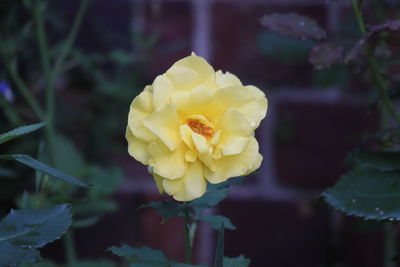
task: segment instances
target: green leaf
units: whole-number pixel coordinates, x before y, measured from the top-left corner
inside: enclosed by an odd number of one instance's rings
[[[40,255],[36,249],[41,247],[61,237],[68,229],[71,223],[71,215],[69,205],[59,205],[54,207],[45,209],[31,209],[13,210],[4,218],[0,222],[0,256],[0,266],[4,266],[15,265],[22,262],[32,262],[38,259]]]
[[[224,257],[223,261],[223,265],[226,267],[246,267],[250,266],[250,259],[245,258],[242,254],[241,256],[234,258]]]
[[[128,258],[126,259],[131,260],[135,263],[140,263],[163,264],[168,264],[168,261],[163,253],[163,252],[149,248],[149,247],[134,248],[124,244],[120,247],[118,247],[114,246],[108,249],[109,250],[114,254],[118,256]]]
[[[400,152],[380,151],[373,151],[359,150],[353,154],[355,160],[363,166],[369,168],[381,171],[393,171],[400,170]]]
[[[214,267],[223,267],[224,249],[224,224],[222,223],[220,227],[217,243],[216,250],[214,265]]]
[[[0,135],[0,144],[11,140],[17,138],[21,136],[32,132],[37,130],[41,128],[46,124],[44,123],[37,123],[39,124],[34,124],[20,127],[12,130],[8,132],[1,134]]]
[[[33,262],[40,258],[40,254],[38,250],[29,248],[23,248],[19,246],[6,242],[1,242],[0,245],[0,256],[1,254],[0,262],[0,266],[3,267],[8,266],[12,266],[25,262]]]
[[[0,159],[13,160],[23,164],[37,170],[41,171],[54,177],[69,183],[84,187],[88,187],[89,185],[60,171],[49,166],[45,164],[44,163],[32,158],[31,156],[23,154],[14,154],[12,155],[0,155]]]
[[[171,218],[175,216],[182,216],[183,214],[183,210],[187,208],[189,204],[185,203],[181,204],[181,203],[173,201],[164,201],[166,200],[159,202],[152,202],[148,204],[144,205],[143,205],[139,208],[143,208],[150,207],[155,208],[160,215],[163,216],[163,222],[167,221]]]
[[[226,229],[235,230],[236,228],[232,223],[230,219],[226,217],[218,215],[204,215],[197,218],[198,221],[202,221],[206,222],[213,228],[217,230],[219,229],[222,223]]]
[[[347,214],[362,217],[366,219],[381,220],[400,220],[400,172],[381,172],[373,170],[359,170],[350,173],[344,176],[332,187],[322,193],[325,201],[335,208]]]
[[[229,191],[228,188],[223,188],[221,189],[211,190],[207,192],[200,198],[194,200],[190,202],[190,206],[194,207],[195,208],[200,212],[205,209],[211,208],[215,206],[220,202],[227,196]]]

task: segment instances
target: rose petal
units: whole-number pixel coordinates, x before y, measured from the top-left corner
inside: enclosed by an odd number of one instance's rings
[[[128,143],[128,153],[137,160],[143,164],[147,165],[148,164],[149,156],[147,149],[148,143],[140,140],[133,135],[129,127],[127,127],[125,136]]]
[[[228,72],[224,73],[220,70],[219,69],[216,73],[216,82],[219,88],[223,88],[225,87],[239,85],[239,86],[242,85],[241,81],[234,75]]]
[[[158,75],[160,76],[157,76],[153,83],[153,99],[154,107],[158,110],[164,107],[165,105],[170,103],[171,97],[174,91],[174,87],[171,81],[167,76],[163,75]]]
[[[154,173],[163,177],[167,179],[177,179],[183,176],[187,169],[188,165],[185,159],[186,148],[183,144],[177,147],[175,151],[170,151],[165,145],[159,142],[151,142],[147,148],[147,150],[152,160],[148,162],[152,165]]]
[[[207,179],[210,183],[220,183],[225,181],[229,178],[248,174],[259,162],[260,164],[260,159],[258,151],[259,147],[257,141],[254,137],[251,137],[249,142],[247,146],[243,152],[239,154],[231,156],[222,156],[219,160],[215,160],[215,167],[214,172],[206,168],[205,171],[205,175]]]
[[[169,104],[159,111],[154,112],[145,118],[143,121],[144,126],[158,137],[171,151],[176,149],[176,148],[180,142],[179,127],[179,121],[177,113],[175,106]]]
[[[180,201],[190,201],[201,196],[205,193],[206,189],[206,182],[204,178],[203,169],[203,165],[198,161],[194,161],[196,162],[190,164],[185,175],[181,179],[173,180],[163,179],[163,186],[165,190],[168,194],[172,195],[175,200]]]

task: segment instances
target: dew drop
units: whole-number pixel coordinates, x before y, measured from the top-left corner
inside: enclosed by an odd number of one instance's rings
[[[352,199],[352,203],[356,203],[356,199]]]

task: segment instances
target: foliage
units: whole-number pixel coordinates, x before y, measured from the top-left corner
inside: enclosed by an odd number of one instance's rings
[[[376,102],[380,104],[383,114],[388,114],[393,121],[394,129],[399,129],[400,118],[391,101],[389,89],[399,82],[393,74],[388,71],[388,66],[399,61],[389,57],[394,53],[393,41],[397,38],[400,28],[400,20],[389,20],[380,24],[365,26],[360,2],[352,1],[356,19],[362,37],[355,41],[349,48],[341,43],[339,38],[335,38],[335,42],[327,42],[325,31],[318,26],[316,22],[311,19],[295,14],[277,14],[265,15],[262,20],[262,24],[269,30],[282,35],[300,39],[310,38],[320,42],[315,45],[310,51],[309,60],[316,70],[326,69],[339,65],[344,65],[353,71],[361,72],[370,69],[369,73],[379,92],[379,98]],[[400,165],[397,134],[388,139],[377,138],[377,143],[385,144],[380,150],[358,149],[350,155],[354,165],[354,170],[344,176],[331,188],[322,193],[326,201],[335,208],[348,214],[362,217],[366,219],[383,220],[400,220],[400,214],[397,208],[400,203],[398,192],[399,172]]]
[[[51,208],[43,209],[33,209],[13,210],[4,218],[0,222],[0,256],[0,266],[16,265],[22,262],[32,262],[38,260],[40,255],[37,249],[61,237],[68,229],[71,223],[71,218],[70,207],[67,205],[59,205]]]
[[[155,267],[203,267],[205,266],[197,265],[185,264],[177,263],[170,261],[166,258],[163,252],[149,248],[149,247],[134,248],[127,245],[123,245],[119,247],[114,246],[108,249],[114,254],[118,256],[123,257],[131,261],[132,265],[130,266]]]

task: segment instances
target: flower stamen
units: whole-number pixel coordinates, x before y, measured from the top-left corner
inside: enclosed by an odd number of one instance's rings
[[[207,138],[208,139],[212,138],[214,134],[214,131],[212,127],[208,126],[202,122],[198,119],[188,119],[186,124],[195,132]]]

